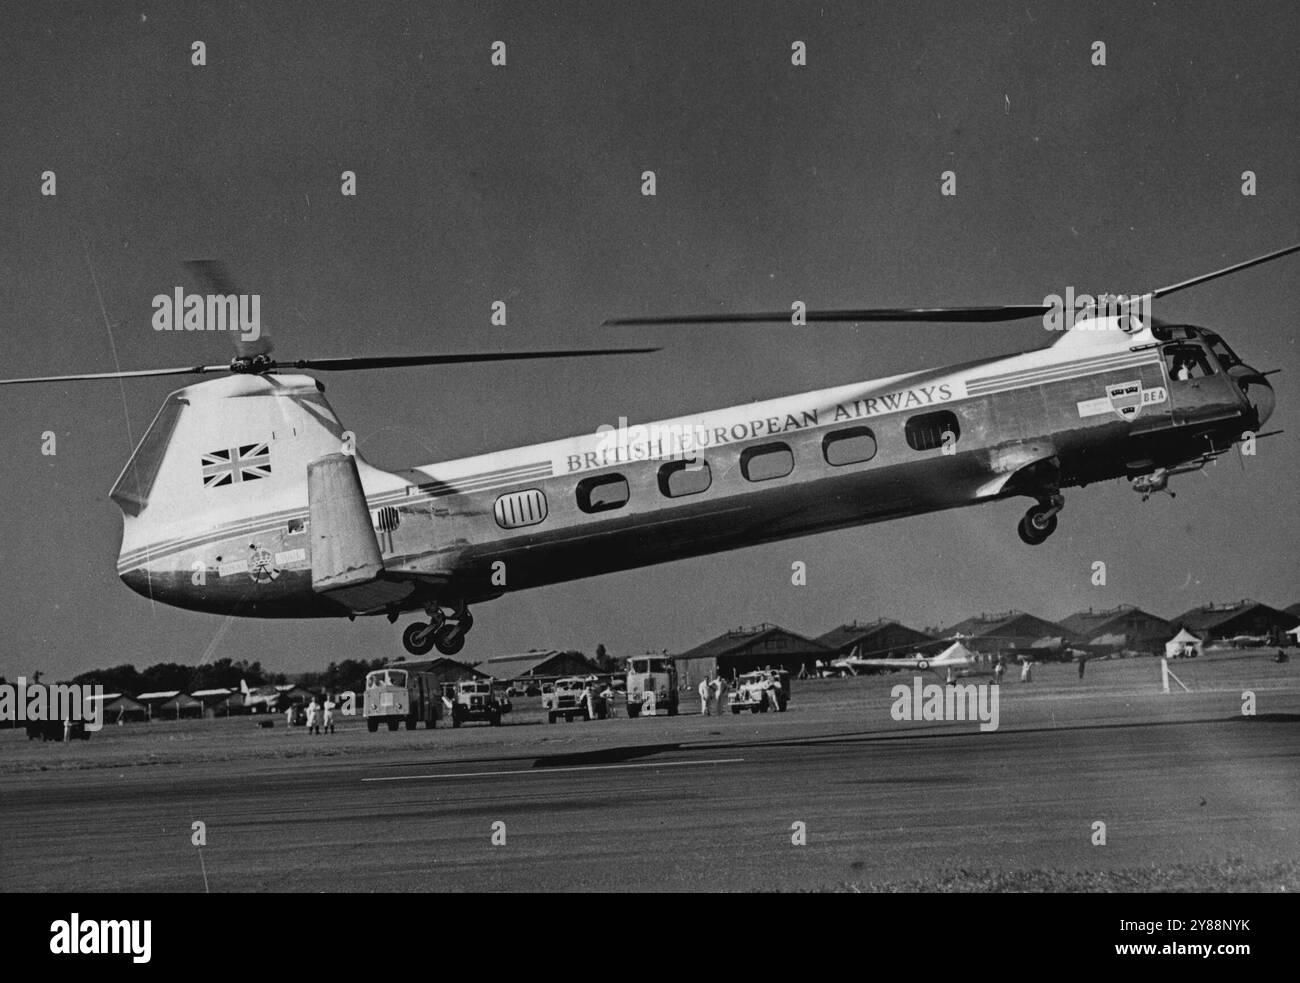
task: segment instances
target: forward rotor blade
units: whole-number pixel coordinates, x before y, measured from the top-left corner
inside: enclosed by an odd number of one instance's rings
[[[6,379],[0,379],[0,385],[31,383],[104,380],[145,377],[199,374],[221,372],[229,372],[231,368],[228,364],[170,368],[138,370],[98,373]]]
[[[639,354],[658,351],[658,348],[619,348],[613,349],[559,350],[518,352],[499,352],[428,355],[350,357],[307,359],[274,363],[277,370],[288,368],[328,371],[401,367],[411,366],[480,363],[532,359],[586,357],[625,354]]]
[[[1300,251],[1300,244],[1296,244],[1289,247],[1270,253],[1171,285],[1152,291],[1152,296],[1157,298],[1236,272],[1277,259],[1290,254]]]
[[[956,322],[989,323],[1041,317],[1052,309],[1041,305],[1003,305],[979,307],[893,308],[841,309],[837,310],[807,311],[803,318],[809,323],[899,322]],[[792,323],[793,311],[753,313],[730,313],[607,319],[603,326],[640,326],[751,323]]]

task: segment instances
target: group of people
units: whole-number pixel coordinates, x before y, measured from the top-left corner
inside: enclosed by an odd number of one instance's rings
[[[313,696],[305,710],[307,731],[310,734],[335,733],[334,716],[336,705],[331,696],[327,694],[322,704]],[[292,727],[298,707],[297,705],[290,705],[286,710],[286,719],[288,726]]]
[[[726,698],[728,690],[728,685],[726,679],[720,675],[711,679],[706,675],[697,687],[701,702],[701,715],[711,715],[711,704],[719,715],[723,714],[726,708]]]

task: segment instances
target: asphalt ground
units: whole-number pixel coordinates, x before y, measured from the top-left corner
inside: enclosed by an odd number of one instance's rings
[[[1000,688],[998,729],[984,732],[972,721],[895,721],[891,687],[912,684],[912,674],[795,682],[787,713],[700,716],[697,699],[685,701],[682,717],[545,724],[537,699],[521,701],[504,726],[368,733],[360,719],[343,718],[332,736],[257,727],[252,717],[109,726],[86,742],[29,744],[21,731],[0,731],[0,889],[7,891],[215,891],[948,890],[1300,890],[1300,664],[1273,664],[1270,652],[1219,653],[1173,665],[1190,692],[1160,693],[1158,659],[1091,662],[1082,681],[1073,665],[1041,665],[1027,684],[1013,670]],[[194,846],[193,823],[203,822],[207,845]],[[1254,715],[1242,714],[1246,690],[1254,693]]]

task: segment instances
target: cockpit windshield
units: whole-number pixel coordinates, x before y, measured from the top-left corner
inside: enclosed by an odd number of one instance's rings
[[[366,688],[372,688],[388,686],[403,687],[407,686],[407,672],[400,670],[379,670],[369,673],[366,679]]]
[[[111,498],[126,515],[137,516],[147,507],[148,499],[181,414],[187,404],[185,400],[173,394],[161,408],[115,483],[110,493]]]
[[[1238,365],[1243,364],[1242,361],[1223,339],[1215,335],[1206,334],[1205,338],[1212,352],[1218,359],[1224,371]]]

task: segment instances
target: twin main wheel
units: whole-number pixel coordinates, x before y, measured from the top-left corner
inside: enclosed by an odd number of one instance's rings
[[[459,620],[446,622],[434,630],[429,631],[429,623],[416,621],[407,626],[403,633],[403,644],[407,651],[414,655],[425,655],[436,646],[441,654],[448,655],[455,655],[463,649],[466,635],[473,625],[473,617],[467,611]]]

